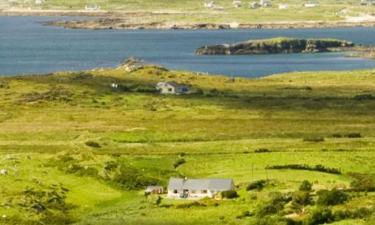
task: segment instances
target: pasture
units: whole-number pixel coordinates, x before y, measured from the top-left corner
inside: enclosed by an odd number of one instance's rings
[[[258,79],[232,78],[179,71],[170,71],[150,66],[132,72],[116,69],[56,73],[52,74],[0,78],[0,170],[4,168],[8,172],[0,177],[0,223],[9,224],[76,224],[108,225],[125,224],[286,224],[286,216],[292,216],[293,221],[304,221],[308,224],[321,224],[309,218],[320,208],[332,210],[334,216],[328,221],[335,225],[354,224],[372,224],[371,215],[375,202],[375,195],[372,191],[375,165],[375,118],[373,114],[375,107],[375,70],[343,72],[310,72],[275,75]],[[154,182],[166,186],[171,176],[204,178],[211,177],[234,179],[239,197],[235,199],[219,200],[182,201],[143,195],[143,187]],[[276,212],[266,211],[268,203],[278,199],[274,195],[290,196],[295,194],[305,179],[314,185],[310,196],[314,202],[296,207],[292,201],[287,202]],[[160,95],[153,90],[157,82],[166,80],[180,82],[191,86],[195,93],[188,95]],[[343,203],[324,207],[318,204],[319,190],[343,189],[351,197]],[[286,166],[305,165],[309,168],[337,169],[339,173],[300,169],[269,169],[273,166]],[[266,179],[267,185],[258,190],[247,190],[248,183]],[[118,83],[121,88],[111,88],[112,83]],[[175,164],[182,159],[183,163]]]

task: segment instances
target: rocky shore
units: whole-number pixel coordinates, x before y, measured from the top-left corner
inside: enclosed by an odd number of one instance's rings
[[[328,39],[299,39],[279,37],[279,38],[266,39],[260,40],[251,40],[233,44],[223,44],[217,45],[203,46],[197,49],[196,52],[197,55],[236,55],[259,54],[274,54],[297,53],[305,53],[341,51],[348,50],[356,46],[354,43],[342,40]]]
[[[110,18],[104,18],[85,20],[61,21],[52,21],[45,24],[47,25],[58,26],[73,29],[128,29],[132,30],[143,29],[161,29],[165,30],[172,29],[192,29],[190,30],[199,29],[285,29],[308,28],[324,28],[347,27],[375,27],[375,21],[361,22],[335,21],[334,22],[312,21],[288,22],[276,22],[254,23],[182,23],[174,23],[162,21],[155,21],[138,23],[126,18],[120,18],[112,17]]]

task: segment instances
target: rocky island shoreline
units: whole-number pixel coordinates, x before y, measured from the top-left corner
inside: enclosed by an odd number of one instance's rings
[[[62,27],[70,29],[90,29],[94,30],[107,29],[113,29],[120,30],[125,29],[130,30],[153,29],[167,30],[174,29],[192,30],[205,29],[209,30],[226,29],[290,29],[313,28],[323,28],[352,27],[375,27],[375,21],[360,22],[338,21],[296,21],[274,22],[244,23],[198,23],[200,22],[192,23],[173,23],[165,21],[135,22],[128,18],[107,17],[101,17],[103,18],[84,20],[71,20],[65,21],[61,20],[55,21],[48,21],[45,25]]]
[[[263,54],[275,54],[298,53],[330,52],[342,51],[346,51],[358,46],[353,43],[348,41],[343,40],[329,39],[299,39],[291,38],[279,37],[277,38],[266,39],[258,40],[252,40],[231,44],[208,45],[200,47],[196,51],[196,55],[240,55]]]

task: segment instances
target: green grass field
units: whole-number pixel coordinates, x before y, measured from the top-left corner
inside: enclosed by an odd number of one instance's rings
[[[134,72],[126,72],[120,69],[101,70],[45,75],[0,78],[0,169],[8,170],[6,175],[0,175],[0,224],[75,224],[79,225],[166,224],[285,224],[285,216],[294,214],[293,219],[307,221],[321,205],[309,204],[297,208],[290,202],[276,213],[269,213],[262,218],[260,210],[271,200],[274,192],[284,194],[296,192],[304,179],[313,183],[312,199],[318,202],[318,190],[339,188],[348,192],[350,199],[341,204],[326,207],[336,213],[332,224],[339,225],[355,224],[366,225],[374,224],[371,214],[375,205],[375,193],[353,189],[353,182],[359,174],[367,178],[366,185],[373,185],[375,166],[375,70],[344,72],[304,72],[276,75],[258,79],[230,78],[222,76],[211,76],[179,71],[165,71],[151,66]],[[156,196],[143,197],[143,187],[151,181],[165,186],[170,176],[234,178],[239,198],[231,200],[202,200],[198,202],[170,200],[163,197],[159,201]],[[164,96],[152,91],[156,82],[171,80],[191,85],[198,92],[190,95]],[[285,169],[265,169],[270,166],[292,164],[319,165],[340,170],[340,175],[316,171]],[[257,180],[269,180],[270,184],[258,191],[246,191],[246,185]],[[351,216],[337,216],[339,211],[352,212]],[[124,88],[112,89],[110,85],[113,81]],[[182,158],[186,161],[175,168],[174,163]]]
[[[302,5],[309,1],[289,0],[272,0],[272,7],[268,8],[249,9],[249,1],[242,1],[242,7],[238,8],[233,6],[232,0],[221,0],[215,1],[216,5],[224,8],[224,10],[216,10],[203,7],[203,0],[175,0],[177,1],[163,0],[154,1],[148,0],[57,0],[47,0],[41,5],[35,5],[33,1],[14,1],[13,6],[24,8],[47,9],[74,10],[83,10],[86,5],[97,4],[101,9],[116,12],[116,17],[121,17],[121,12],[129,11],[144,12],[164,12],[164,14],[146,14],[141,16],[140,20],[143,22],[152,21],[165,22],[172,21],[176,23],[245,23],[295,21],[331,21],[344,20],[346,16],[362,16],[363,14],[370,15],[375,13],[375,6],[360,6],[360,0],[321,0],[316,8],[306,8]],[[279,9],[279,4],[284,4],[286,3],[290,6],[286,9]],[[123,16],[128,17],[124,13]],[[129,18],[133,20],[137,18]]]

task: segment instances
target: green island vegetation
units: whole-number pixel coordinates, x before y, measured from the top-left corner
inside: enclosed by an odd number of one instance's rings
[[[152,66],[147,66],[128,72],[123,69],[100,69],[78,72],[61,72],[45,75],[0,77],[0,224],[12,225],[67,224],[83,225],[200,224],[313,225],[328,223],[335,225],[373,225],[375,221],[375,116],[375,70],[362,70],[347,72],[299,72],[254,79],[213,76],[190,72],[174,71]],[[237,190],[220,193],[223,199],[179,200],[167,199],[165,195],[143,195],[146,185],[167,185],[169,177],[214,178],[233,178]],[[155,84],[161,81],[173,81],[191,86],[194,92],[186,95],[161,95],[155,91]]]
[[[196,55],[241,55],[264,54],[277,54],[300,53],[332,52],[341,51],[347,51],[351,50],[355,47],[359,47],[354,44],[354,43],[342,40],[330,39],[300,39],[284,37],[278,37],[274,38],[255,40],[250,40],[233,44],[208,45],[201,47],[196,50]]]

